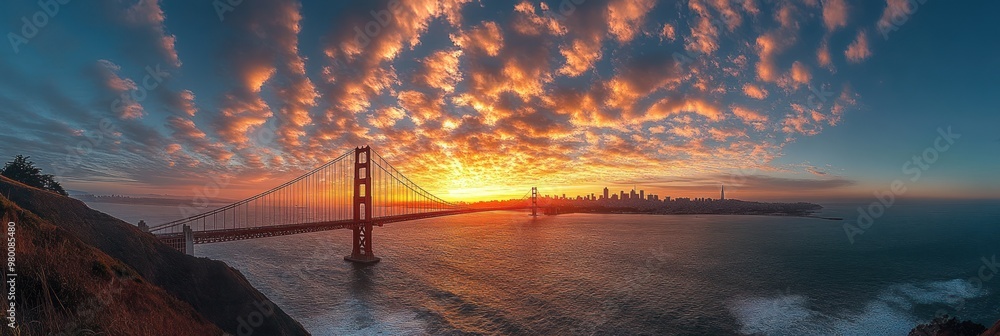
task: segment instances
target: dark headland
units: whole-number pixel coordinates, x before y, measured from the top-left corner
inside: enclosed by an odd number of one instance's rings
[[[309,335],[304,328],[250,284],[240,272],[219,261],[185,255],[165,245],[151,235],[126,222],[89,208],[81,201],[24,185],[0,176],[0,215],[5,223],[16,222],[17,252],[17,296],[15,300],[19,335],[251,335]],[[4,296],[0,303],[7,308],[9,303]]]

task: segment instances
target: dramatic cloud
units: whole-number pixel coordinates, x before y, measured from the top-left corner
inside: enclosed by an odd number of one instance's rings
[[[161,7],[160,1],[105,1],[102,18],[66,17],[98,26],[106,18],[123,38],[84,35],[80,44],[110,46],[122,53],[80,52],[87,65],[82,81],[69,68],[54,76],[67,80],[21,88],[1,83],[0,103],[26,116],[10,121],[34,133],[30,139],[52,137],[60,144],[38,149],[51,157],[88,135],[103,118],[114,120],[115,132],[101,146],[102,165],[79,170],[92,173],[121,160],[120,175],[101,178],[169,188],[205,175],[239,176],[239,186],[257,192],[261,185],[300,173],[357,146],[369,144],[433,192],[475,192],[483,188],[519,190],[532,183],[581,184],[590,181],[655,181],[658,176],[718,176],[747,167],[775,170],[773,160],[783,155],[784,145],[842,123],[859,99],[846,78],[836,77],[837,62],[859,63],[873,56],[862,14],[864,7],[843,0],[763,1],[690,0],[679,4],[650,0],[624,0],[481,2],[467,0],[361,1],[345,3],[319,2],[303,4],[296,0],[247,1],[219,16],[190,14],[194,4],[179,3]],[[145,67],[163,62],[168,76],[154,88],[144,89]],[[850,181],[779,181],[791,185],[838,186]],[[0,61],[0,76],[27,82],[4,68]],[[22,140],[4,138],[14,145],[42,147]],[[532,166],[531,176],[515,173]],[[844,42],[846,32],[858,33]]]

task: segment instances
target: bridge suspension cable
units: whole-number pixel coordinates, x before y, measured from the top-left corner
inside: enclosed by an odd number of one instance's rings
[[[169,245],[190,254],[194,253],[193,244],[257,238],[338,229],[354,229],[354,250],[345,260],[366,263],[379,262],[371,250],[371,227],[388,223],[484,211],[525,209],[528,205],[502,205],[470,207],[449,202],[431,193],[400,172],[387,160],[368,146],[355,148],[298,177],[252,197],[202,213],[151,227],[149,231]],[[533,188],[531,208],[534,215],[536,193]]]
[[[351,150],[301,176],[254,196],[210,211],[151,227],[150,231],[156,234],[179,234],[185,225],[195,232],[275,227],[302,224],[350,222],[353,218],[353,190],[355,155]],[[372,219],[419,214],[428,212],[454,210],[461,207],[432,194],[401,173],[379,154],[372,151],[370,178],[372,182]]]

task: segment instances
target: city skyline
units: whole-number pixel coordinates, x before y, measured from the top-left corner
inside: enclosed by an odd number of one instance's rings
[[[667,195],[663,195],[650,193],[646,194],[645,189],[640,189],[633,187],[627,194],[624,190],[620,190],[618,194],[611,194],[609,187],[604,187],[602,194],[591,193],[587,194],[572,196],[563,195],[548,194],[541,192],[538,197],[553,199],[595,201],[610,200],[614,201],[625,200],[658,201],[668,201],[681,199],[686,200],[726,200],[725,193],[725,186],[721,185],[719,198],[714,199],[709,197],[674,197]]]

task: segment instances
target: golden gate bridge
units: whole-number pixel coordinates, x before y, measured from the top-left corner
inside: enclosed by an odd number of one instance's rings
[[[486,211],[532,209],[532,217],[537,215],[537,188],[532,188],[531,193],[520,202],[492,207],[475,207],[448,202],[428,192],[401,173],[380,155],[368,146],[355,148],[303,175],[257,195],[201,214],[150,227],[149,231],[168,245],[189,254],[194,254],[194,244],[200,244],[251,239],[341,229],[353,229],[353,250],[344,260],[362,263],[374,263],[381,260],[372,253],[372,228],[376,226],[397,222]]]

